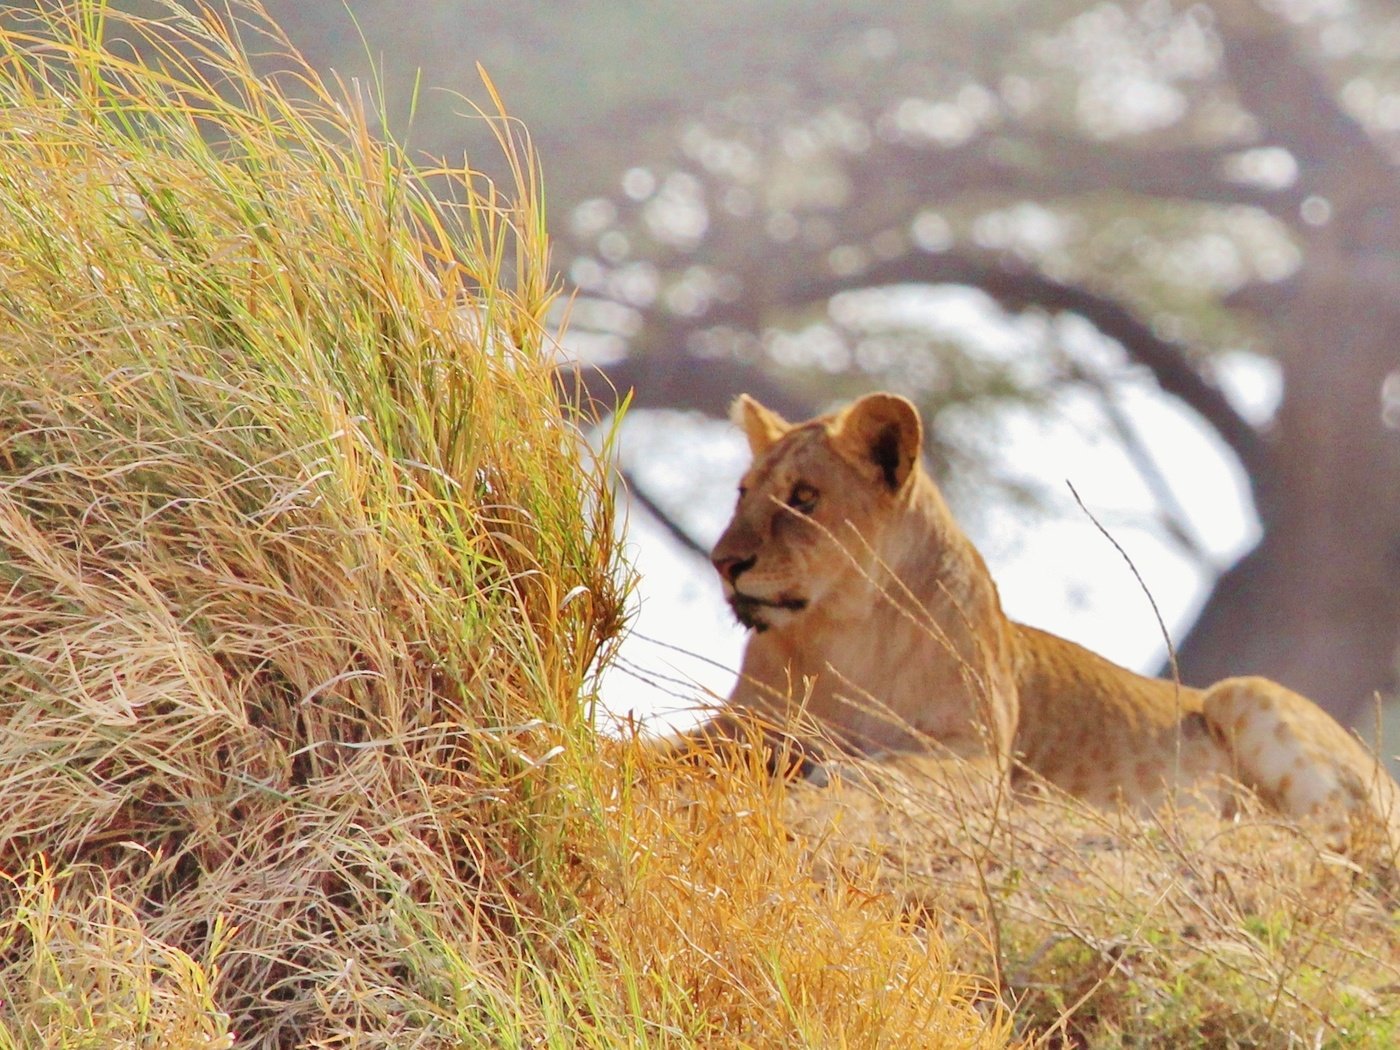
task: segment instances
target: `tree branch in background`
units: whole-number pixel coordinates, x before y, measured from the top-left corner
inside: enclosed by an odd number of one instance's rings
[[[1262,12],[1255,0],[1226,0],[1215,4],[1223,63],[1229,80],[1243,105],[1263,124],[1266,138],[1285,146],[1297,160],[1305,193],[1311,176],[1320,168],[1344,164],[1354,178],[1356,169],[1393,178],[1394,169],[1365,129],[1339,104],[1334,89],[1302,54],[1289,23],[1275,14]]]
[[[602,415],[615,409],[627,394],[633,394],[632,407],[697,411],[718,419],[726,418],[732,401],[740,393],[749,393],[789,418],[806,418],[813,414],[813,407],[761,369],[729,358],[699,358],[683,351],[688,338],[707,326],[664,317],[650,321],[626,358],[604,366],[572,363],[558,369],[558,383],[564,392],[575,391]]]
[[[1219,572],[1191,526],[1189,516],[1181,505],[1155,457],[1119,404],[1107,379],[1071,361],[1068,374],[1094,391],[1107,420],[1122,444],[1126,454],[1157,503],[1162,526],[1169,537],[1199,565]]]
[[[1054,279],[1038,271],[995,266],[952,253],[938,255],[918,253],[878,265],[860,276],[860,282],[876,285],[918,281],[922,283],[964,283],[981,289],[1010,311],[1032,307],[1078,314],[1123,346],[1129,358],[1147,367],[1163,390],[1183,401],[1216,430],[1257,484],[1267,486],[1272,460],[1267,443],[1248,421],[1235,410],[1223,393],[1194,367],[1182,346],[1161,337],[1119,301]]]
[[[1273,454],[1268,442],[1231,404],[1222,391],[1196,370],[1183,346],[1163,338],[1123,304],[1111,298],[1057,280],[1029,267],[1010,268],[957,252],[937,253],[914,252],[872,265],[855,276],[770,276],[767,302],[760,304],[752,297],[716,305],[697,321],[658,319],[642,335],[638,355],[608,372],[613,381],[647,391],[649,401],[673,407],[692,407],[719,416],[733,394],[745,389],[792,418],[807,418],[813,406],[793,403],[796,399],[758,368],[723,359],[699,361],[673,351],[684,346],[697,330],[724,325],[760,334],[767,323],[767,310],[791,310],[825,302],[840,292],[902,284],[960,284],[979,288],[1010,311],[1035,308],[1079,314],[1122,345],[1130,358],[1150,370],[1162,390],[1184,402],[1215,430],[1240,461],[1251,482],[1260,517],[1267,519],[1273,500]]]
[[[890,183],[898,183],[932,207],[969,195],[1001,194],[1010,200],[1044,200],[1113,192],[1207,204],[1256,207],[1286,221],[1295,220],[1305,193],[1295,185],[1275,189],[1232,180],[1224,175],[1226,160],[1245,146],[1195,148],[1174,146],[1157,149],[1125,147],[1106,142],[1087,143],[1080,137],[1040,132],[980,138],[955,148],[898,144],[880,147],[844,166],[852,201],[888,199]]]
[[[666,511],[653,500],[630,472],[623,471],[621,476],[623,483],[633,502],[640,506],[664,528],[671,538],[687,550],[708,562],[709,558],[709,550],[697,541]]]

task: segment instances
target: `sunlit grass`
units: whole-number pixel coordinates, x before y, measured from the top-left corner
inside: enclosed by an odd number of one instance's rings
[[[826,864],[814,873],[812,843],[793,836],[788,808],[789,785],[770,776],[755,746],[746,758],[696,756],[673,762],[622,744],[604,753],[600,779],[615,786],[608,796],[605,840],[593,856],[604,861],[585,885],[584,897],[613,950],[632,961],[620,976],[620,987],[643,1018],[670,1017],[678,1031],[700,1036],[700,1045],[741,1046],[999,1046],[1005,1043],[1007,1018],[989,983],[959,968],[945,950],[942,936],[905,912],[901,900],[882,891],[880,866],[853,852],[837,851],[850,865]],[[666,1045],[692,1045],[684,1039],[669,1039]]]
[[[393,148],[376,143],[354,98],[335,94],[303,68],[279,82],[254,75],[239,37],[287,54],[269,26],[169,11],[147,21],[83,3],[11,25],[0,43],[0,467],[0,663],[3,866],[11,872],[9,974],[72,971],[39,960],[80,955],[102,973],[118,926],[156,955],[193,966],[236,1031],[271,1041],[430,1029],[456,1009],[484,1024],[533,1023],[513,984],[547,909],[528,902],[568,894],[556,854],[570,815],[551,751],[588,739],[579,698],[618,625],[620,581],[608,489],[557,398],[540,321],[552,292],[533,192],[533,160],[503,120],[495,126],[521,179],[511,203],[471,171],[443,172],[456,206]],[[69,1038],[58,980],[44,996],[6,995],[2,1018],[16,1043]],[[446,996],[432,967],[405,967],[417,922],[429,921],[468,963],[472,985]],[[177,1015],[127,1007],[147,994],[133,975],[130,995],[78,989],[79,1009],[140,1031]],[[19,899],[43,901],[60,922],[43,921]]]
[[[675,767],[596,740],[588,711],[596,673],[615,641],[628,576],[616,550],[606,431],[598,453],[583,440],[589,417],[561,404],[544,318],[553,297],[537,168],[522,132],[503,116],[489,120],[513,184],[500,189],[472,170],[419,165],[375,136],[359,96],[315,76],[253,5],[219,11],[150,4],[143,18],[90,2],[7,15],[0,33],[0,903],[0,1047],[229,1046],[834,1046],[998,1044],[999,1012],[970,1004],[979,982],[951,972],[938,941],[852,875],[819,882],[777,817],[778,791],[758,770]]]

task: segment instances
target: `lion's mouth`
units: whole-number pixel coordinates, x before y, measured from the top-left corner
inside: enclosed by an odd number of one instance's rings
[[[805,609],[808,603],[806,599],[785,597],[774,600],[764,599],[734,591],[728,598],[728,602],[736,617],[743,626],[761,632],[771,626],[762,618],[761,609],[779,609],[795,612]]]

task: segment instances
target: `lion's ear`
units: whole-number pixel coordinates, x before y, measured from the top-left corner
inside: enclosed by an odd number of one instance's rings
[[[745,431],[753,455],[758,458],[791,429],[791,425],[778,414],[745,394],[741,394],[733,403],[730,410],[730,420]]]
[[[838,414],[829,427],[831,446],[843,457],[865,470],[876,469],[878,478],[893,492],[898,491],[915,469],[922,446],[922,427],[916,407],[905,398],[890,394],[878,393],[860,398]]]

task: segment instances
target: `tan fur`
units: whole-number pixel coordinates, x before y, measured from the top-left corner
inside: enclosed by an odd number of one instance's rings
[[[1400,791],[1361,745],[1316,705],[1264,678],[1231,679],[1203,691],[1134,674],[1064,639],[1008,620],[984,562],[952,517],[920,460],[921,426],[916,409],[902,398],[876,393],[828,415],[795,426],[745,396],[733,408],[755,454],[732,520],[712,553],[728,599],[741,621],[753,629],[730,705],[787,725],[799,706],[854,753],[943,748],[1023,778],[1038,777],[1093,803],[1153,807],[1182,786],[1201,790],[1228,805],[1229,783],[1244,783],[1284,814],[1321,821],[1328,838],[1353,842],[1360,827],[1392,852],[1400,847]]]

